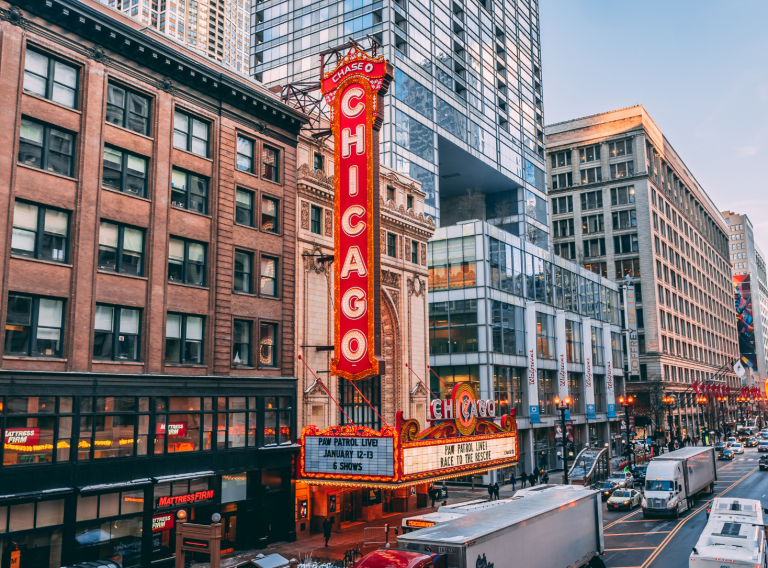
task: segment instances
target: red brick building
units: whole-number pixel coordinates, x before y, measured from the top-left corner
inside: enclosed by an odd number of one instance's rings
[[[290,467],[295,436],[295,382],[296,144],[306,118],[261,86],[92,0],[22,0],[11,5],[0,0],[0,135],[4,147],[0,161],[0,255],[1,295],[0,425],[4,441],[0,475],[0,526],[9,528],[0,538],[0,566],[14,544],[22,550],[22,566],[57,565],[106,558],[135,567],[169,557],[174,532],[160,521],[183,505],[198,522],[209,522],[214,511],[223,515],[225,550],[292,536]],[[88,535],[107,518],[122,526],[96,547],[87,546]],[[200,495],[196,501],[163,499],[169,495]],[[48,519],[42,526],[29,515]]]

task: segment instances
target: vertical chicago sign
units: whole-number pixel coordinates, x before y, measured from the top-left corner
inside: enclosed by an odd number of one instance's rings
[[[331,374],[353,380],[384,373],[384,363],[380,353],[380,312],[379,293],[380,267],[379,206],[379,133],[383,120],[383,97],[392,78],[391,66],[381,57],[373,58],[353,46],[332,71],[323,74],[321,90],[330,108],[331,123],[335,149],[334,258],[335,323],[334,356],[331,365]]]

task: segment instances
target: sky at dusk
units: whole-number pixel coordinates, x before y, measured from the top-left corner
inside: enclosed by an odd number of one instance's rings
[[[768,0],[643,0],[539,0],[542,52],[545,123],[549,124],[638,104],[642,104],[718,208],[747,214],[754,225],[757,244],[768,255],[768,32]]]

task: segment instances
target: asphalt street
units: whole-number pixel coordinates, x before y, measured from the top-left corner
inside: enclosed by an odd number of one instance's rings
[[[759,454],[753,449],[746,449],[744,454],[738,456],[731,462],[717,461],[717,480],[714,495],[705,495],[697,500],[692,510],[686,512],[678,519],[644,519],[640,507],[630,512],[609,511],[603,503],[603,513],[606,553],[604,558],[607,568],[679,568],[688,565],[688,557],[706,523],[706,506],[715,497],[722,496],[760,499],[764,507],[768,505],[768,471],[760,472],[758,466]]]

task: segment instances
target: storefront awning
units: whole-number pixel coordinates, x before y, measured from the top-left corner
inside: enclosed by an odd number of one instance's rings
[[[59,488],[41,491],[29,492],[12,494],[0,495],[0,500],[14,499],[31,497],[50,496],[54,496],[58,494],[70,493],[74,491],[74,488],[68,487],[63,488]]]
[[[215,475],[215,471],[202,471],[198,472],[169,476],[160,476],[151,478],[157,483],[162,483],[183,480],[197,478],[207,477]]]
[[[106,484],[102,484],[80,487],[79,489],[81,493],[112,489],[117,489],[142,485],[147,485],[152,483],[152,479],[148,478],[143,478],[125,482]]]

